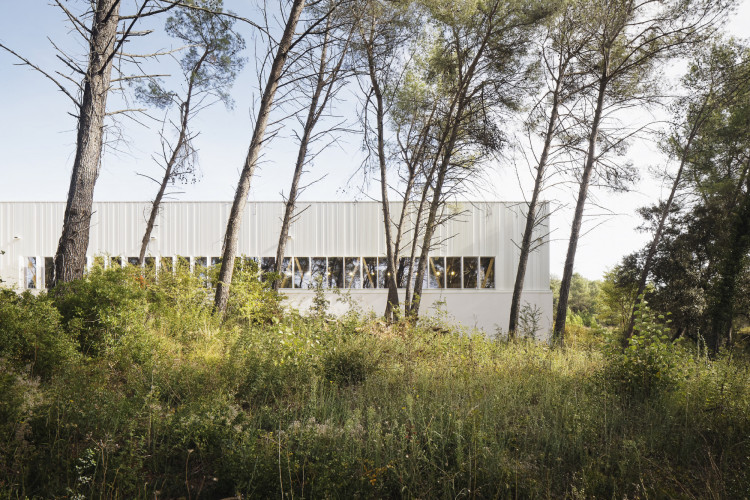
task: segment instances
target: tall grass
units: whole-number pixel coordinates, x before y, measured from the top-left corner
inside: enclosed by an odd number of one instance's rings
[[[210,312],[210,292],[201,279],[186,272],[161,276],[158,282],[143,281],[134,270],[96,271],[55,297],[5,294],[0,297],[0,489],[2,497],[189,498],[255,497],[324,498],[740,498],[750,497],[750,375],[747,362],[730,356],[711,361],[682,346],[658,345],[668,376],[657,377],[647,392],[631,382],[653,353],[635,350],[626,360],[608,346],[604,333],[581,332],[581,340],[564,350],[530,342],[505,343],[432,324],[386,326],[373,317],[350,315],[337,321],[319,313],[283,311],[276,295],[257,281],[252,269],[238,277],[229,316],[222,324]]]

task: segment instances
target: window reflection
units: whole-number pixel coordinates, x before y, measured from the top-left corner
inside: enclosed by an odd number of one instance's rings
[[[290,257],[284,257],[282,261],[281,272],[281,281],[280,288],[292,288],[292,262]]]
[[[120,256],[110,257],[110,263],[111,267],[115,267],[117,268],[122,267],[122,259]]]
[[[160,260],[160,266],[162,271],[165,272],[172,273],[173,271],[173,258],[171,257],[162,257]]]
[[[328,258],[327,277],[326,281],[329,288],[343,288],[343,258],[339,257],[334,257],[332,258]]]
[[[139,258],[137,257],[128,257],[127,259],[127,263],[130,265],[134,266],[138,266]]]
[[[378,288],[378,267],[377,258],[373,257],[365,257],[363,259],[364,263],[362,272],[363,284],[363,288]]]
[[[325,289],[328,285],[326,270],[326,257],[313,257],[311,260],[311,285],[316,286],[318,280],[321,280],[321,284]]]
[[[388,279],[389,275],[388,266],[388,262],[387,258],[383,257],[379,257],[377,260],[377,278],[378,288],[388,288]]]
[[[294,257],[294,288],[308,288],[311,282],[310,267],[310,259],[306,257]]]
[[[27,257],[25,269],[25,283],[27,289],[37,289],[37,261],[36,257]]]
[[[431,257],[429,260],[429,278],[428,287],[432,289],[440,289],[445,288],[445,265],[443,257]]]
[[[461,257],[446,257],[446,288],[461,288]]]
[[[495,257],[481,257],[480,260],[480,288],[495,288],[495,275],[494,271],[495,267]]]
[[[360,271],[360,258],[345,258],[345,284],[346,288],[362,288],[361,278]]]
[[[267,279],[269,274],[275,272],[275,257],[262,257],[260,262],[261,266],[261,277],[263,280]]]
[[[54,257],[44,257],[45,273],[45,287],[50,288],[53,282],[55,269],[54,268]]]
[[[477,288],[478,261],[478,257],[463,257],[463,288]]]
[[[215,266],[221,264],[221,257],[211,257],[211,266]]]
[[[406,288],[406,283],[408,279],[409,272],[410,266],[410,259],[406,257],[401,257],[398,261],[398,267],[396,276],[397,278],[397,284],[398,288]]]

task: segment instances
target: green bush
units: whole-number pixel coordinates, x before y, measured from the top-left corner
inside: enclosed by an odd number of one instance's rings
[[[71,282],[58,284],[52,293],[54,297],[54,304],[60,313],[66,330],[75,336],[83,353],[90,355],[96,355],[106,348],[116,344],[120,337],[134,331],[143,331],[148,319],[147,292],[147,282],[140,273],[139,269],[131,267],[104,270],[100,267],[95,267],[82,278]]]
[[[682,355],[676,345],[672,342],[668,325],[670,321],[663,315],[655,315],[648,306],[646,301],[642,301],[635,313],[636,320],[633,334],[628,340],[627,345],[623,350],[618,335],[613,335],[608,347],[609,371],[608,375],[619,391],[636,396],[647,396],[674,387],[677,381],[678,373],[677,368],[682,361]]]
[[[18,295],[12,290],[0,290],[0,357],[4,359],[18,370],[28,367],[29,374],[49,378],[55,371],[76,358],[75,343],[72,337],[62,328],[60,315],[53,305],[51,300],[45,293],[35,296],[28,292]]]

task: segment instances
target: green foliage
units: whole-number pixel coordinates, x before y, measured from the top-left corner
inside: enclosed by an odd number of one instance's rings
[[[20,296],[10,290],[0,288],[0,358],[18,370],[28,369],[31,374],[47,378],[52,376],[56,369],[76,360],[75,342],[71,335],[63,331],[60,322],[60,315],[47,295],[43,293],[36,297],[27,291]]]
[[[630,338],[624,350],[619,347],[615,335],[608,351],[609,363],[609,377],[618,390],[634,396],[647,396],[657,392],[673,388],[676,383],[677,370],[680,360],[680,352],[671,340],[668,324],[672,321],[652,312],[646,301],[642,300],[635,313],[635,322],[634,333]]]
[[[136,269],[95,271],[69,289],[80,291],[84,298],[3,295],[1,328],[12,333],[0,359],[0,490],[3,497],[210,498],[288,496],[315,498],[474,497],[571,497],[624,498],[677,496],[743,498],[749,481],[747,451],[741,446],[750,423],[750,379],[745,360],[726,357],[711,362],[668,344],[664,322],[644,308],[635,342],[617,358],[582,338],[595,330],[581,326],[581,342],[560,350],[529,341],[505,343],[453,330],[447,323],[387,326],[373,318],[350,314],[344,320],[282,311],[277,302],[271,314],[247,315],[254,306],[262,312],[271,296],[252,269],[231,287],[250,301],[243,312],[240,302],[223,324],[213,317],[204,277],[177,267],[175,274],[163,273],[155,280],[142,278]],[[74,352],[56,357],[52,376],[41,376],[39,361],[27,363],[38,337],[65,336]],[[89,338],[103,338],[96,350],[73,341],[86,323]],[[119,323],[128,317],[138,318],[137,328]]]

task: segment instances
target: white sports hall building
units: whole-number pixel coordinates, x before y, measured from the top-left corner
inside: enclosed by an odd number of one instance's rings
[[[525,204],[500,202],[462,202],[446,205],[443,223],[434,237],[422,299],[421,316],[440,313],[468,329],[479,329],[490,335],[507,330],[509,311],[519,255],[518,248],[525,222]],[[284,291],[288,304],[304,311],[310,307],[313,297],[310,285],[318,274],[323,275],[326,288],[342,288],[362,309],[382,313],[386,304],[385,259],[386,251],[381,203],[360,202],[314,202],[297,204],[300,214],[291,227],[286,249]],[[22,289],[45,289],[61,232],[65,202],[0,202],[0,264],[1,285]],[[231,202],[164,202],[153,231],[146,258],[148,266],[173,268],[178,257],[184,258],[193,266],[217,263],[222,252],[223,238]],[[107,266],[130,265],[137,260],[151,204],[143,202],[94,202],[88,253],[89,266],[96,261]],[[238,254],[258,260],[262,269],[273,269],[284,206],[282,202],[248,202],[239,240]],[[540,245],[529,257],[522,302],[537,316],[537,338],[546,338],[552,323],[552,294],[550,290],[548,229],[545,222],[535,230]],[[350,306],[331,293],[331,311],[340,313]],[[401,254],[409,256],[411,231],[407,231]],[[392,214],[398,215],[400,205],[393,203]],[[408,265],[407,259],[401,258],[400,269]]]

